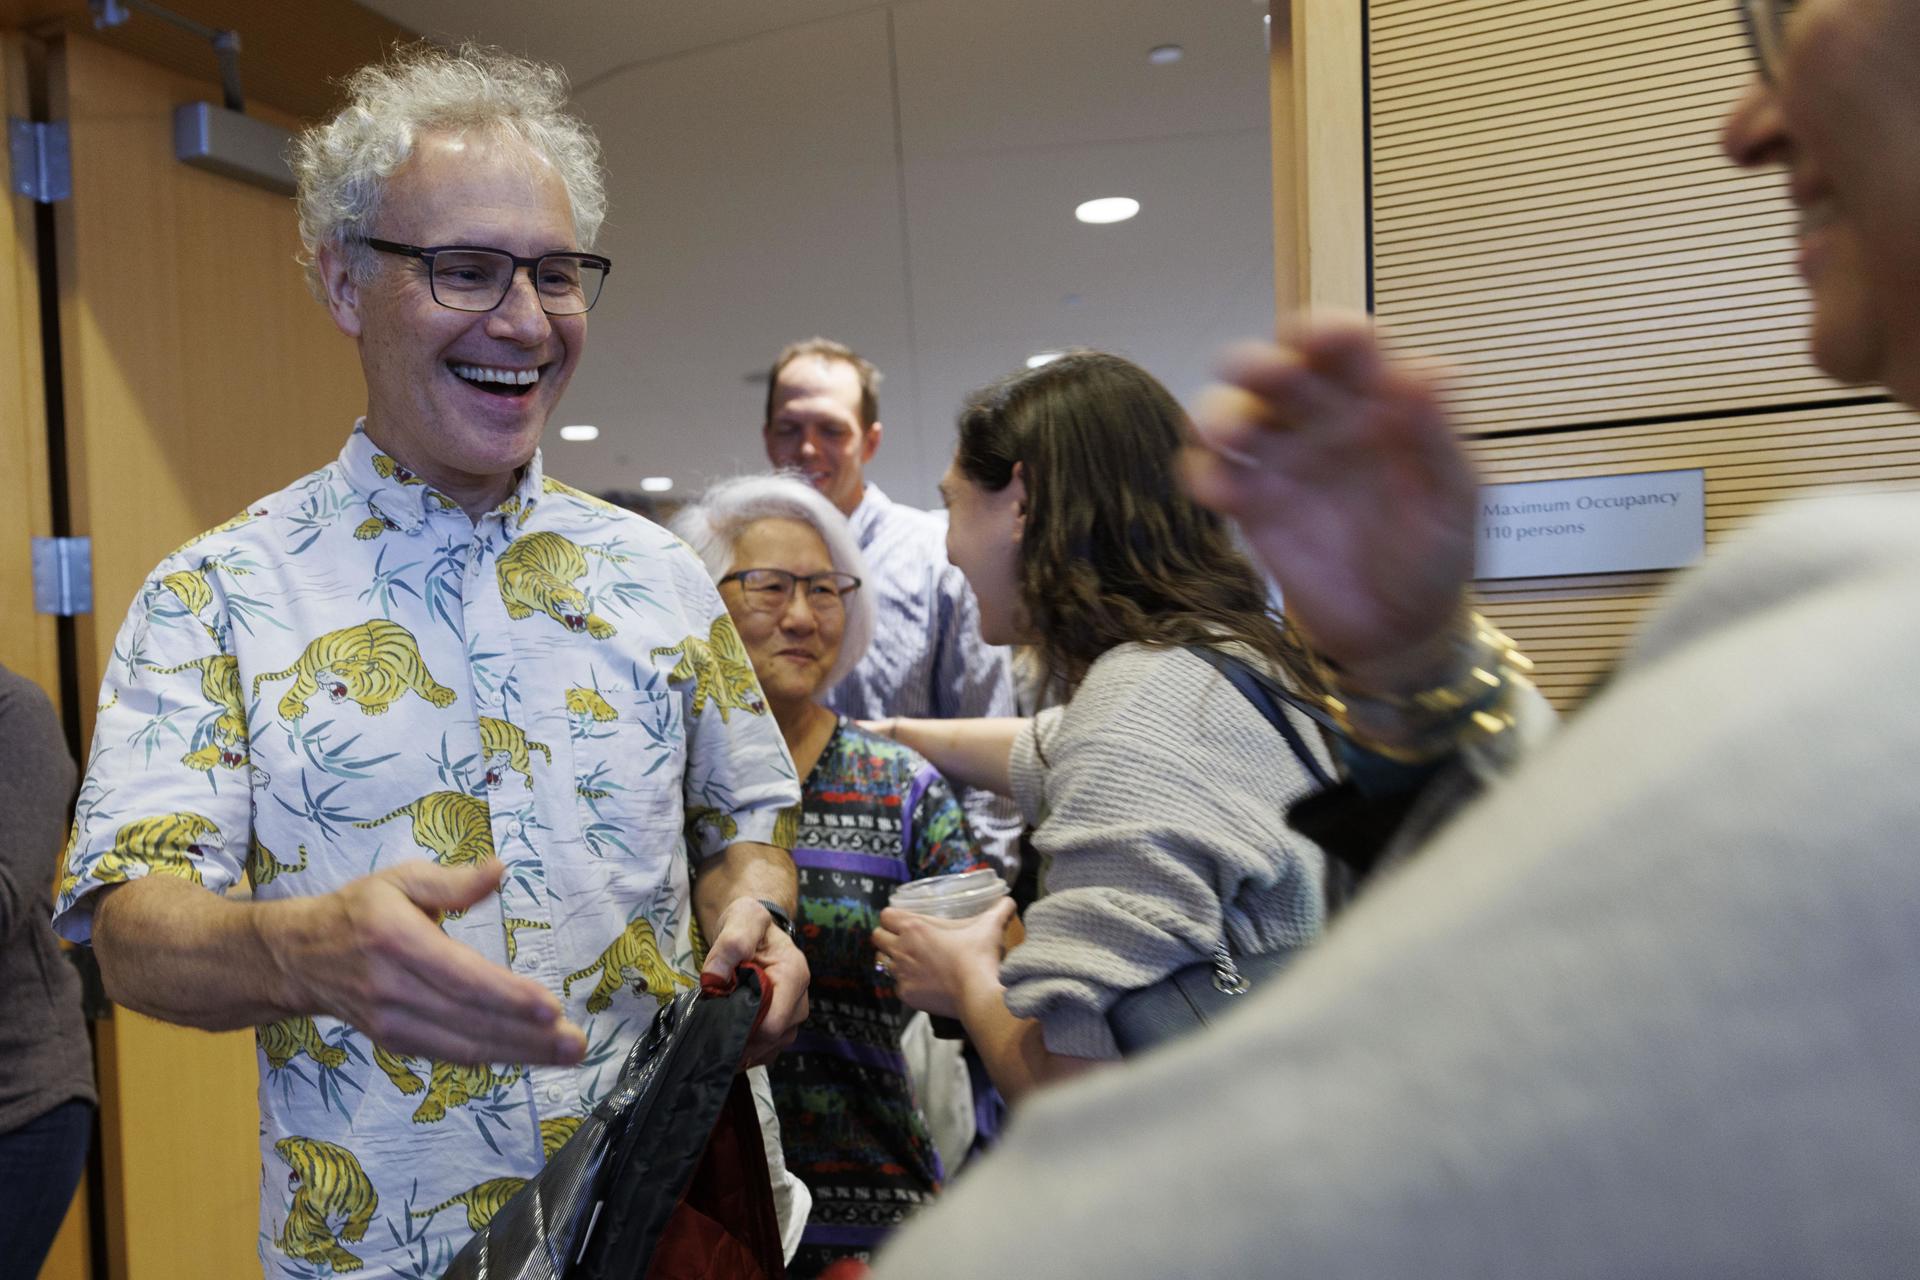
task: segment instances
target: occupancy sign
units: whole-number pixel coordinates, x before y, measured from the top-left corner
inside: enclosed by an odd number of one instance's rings
[[[1479,496],[1476,579],[1501,579],[1677,568],[1697,562],[1704,553],[1704,471],[1694,469],[1483,486]]]

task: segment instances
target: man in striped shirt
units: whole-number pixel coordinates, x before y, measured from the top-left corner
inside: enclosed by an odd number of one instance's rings
[[[848,516],[868,569],[863,589],[872,592],[877,607],[876,632],[864,658],[825,698],[830,709],[858,720],[895,716],[946,718],[1014,715],[1015,711],[1009,651],[982,643],[978,627],[976,602],[961,573],[946,560],[944,521],[938,515],[895,503],[864,477],[864,468],[879,449],[883,432],[877,405],[878,369],[847,346],[820,337],[785,347],[771,367],[763,435],[768,458],[775,467],[796,471]],[[1010,877],[1016,869],[1019,822],[1011,803],[985,792],[961,790],[960,795],[983,854]]]

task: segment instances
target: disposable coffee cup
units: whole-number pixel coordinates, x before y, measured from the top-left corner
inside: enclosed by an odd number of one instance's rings
[[[908,881],[897,887],[890,896],[889,905],[910,912],[940,919],[965,919],[984,913],[1010,892],[1007,883],[991,868]],[[948,1039],[965,1039],[964,1029],[957,1019],[933,1015],[929,1020],[935,1035]]]
[[[892,891],[888,905],[919,914],[947,919],[964,919],[983,913],[1009,892],[1009,887],[996,871],[984,869],[948,874],[904,882]]]

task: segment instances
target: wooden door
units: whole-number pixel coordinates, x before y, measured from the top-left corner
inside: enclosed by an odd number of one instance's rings
[[[54,621],[34,612],[29,539],[52,534],[39,302],[38,240],[33,203],[13,194],[0,202],[0,618],[0,664],[35,680],[58,704],[60,683]],[[25,44],[18,36],[0,34],[0,93],[9,119],[29,118]]]
[[[48,69],[53,113],[70,124],[74,193],[58,207],[59,320],[74,531],[93,539],[95,612],[79,624],[78,662],[86,732],[117,628],[146,573],[172,549],[337,453],[365,398],[354,350],[307,292],[293,257],[298,246],[291,200],[183,165],[173,158],[171,115],[176,103],[219,98],[218,87],[155,67],[78,35],[54,43]],[[260,1185],[254,1052],[251,1033],[205,1034],[120,1011],[99,1029],[109,1255],[115,1280],[161,1280],[258,1275],[255,1236]]]
[[[60,707],[62,700],[55,620],[34,611],[30,540],[53,534],[40,302],[39,240],[35,206],[26,198],[9,194],[0,204],[0,619],[0,664],[31,679]],[[41,1280],[89,1280],[86,1195],[82,1185],[41,1272]],[[31,118],[26,41],[14,33],[0,33],[0,99],[10,120]]]

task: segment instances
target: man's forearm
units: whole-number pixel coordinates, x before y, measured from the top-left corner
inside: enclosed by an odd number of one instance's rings
[[[271,929],[296,927],[302,899],[269,903],[232,901],[185,881],[155,876],[102,890],[94,910],[93,941],[107,993],[116,1003],[166,1021],[216,1031],[254,1026],[305,1011],[292,1007],[293,995],[266,937]]]
[[[694,909],[703,933],[709,940],[717,935],[719,917],[729,904],[740,898],[767,899],[781,906],[791,917],[797,908],[797,875],[790,853],[775,846],[751,842],[736,842],[698,866],[693,888]]]

